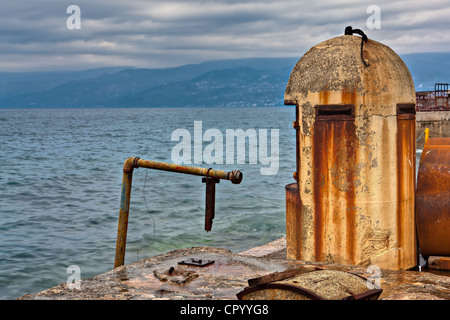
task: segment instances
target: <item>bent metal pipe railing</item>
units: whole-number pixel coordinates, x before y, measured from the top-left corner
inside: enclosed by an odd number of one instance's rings
[[[115,262],[114,268],[124,265],[124,263],[129,213],[132,179],[134,168],[144,168],[168,171],[201,176],[207,177],[205,180],[212,179],[210,183],[206,180],[207,185],[206,206],[206,211],[212,210],[210,218],[214,218],[214,188],[210,186],[222,179],[229,180],[234,184],[239,184],[242,180],[242,173],[236,170],[229,172],[204,168],[185,166],[169,163],[141,159],[138,157],[131,157],[124,161],[121,200],[117,236]]]

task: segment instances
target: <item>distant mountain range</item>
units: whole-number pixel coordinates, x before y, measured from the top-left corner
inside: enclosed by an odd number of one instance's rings
[[[40,72],[26,72],[18,73],[0,72],[0,107],[21,108],[87,108],[110,107],[197,107],[268,106],[283,105],[284,92],[289,76],[299,57],[291,58],[260,58],[214,61],[171,68],[157,69],[147,69],[131,67],[110,67],[78,71]],[[411,71],[417,91],[433,89],[436,82],[450,83],[450,53],[418,53],[401,56]]]

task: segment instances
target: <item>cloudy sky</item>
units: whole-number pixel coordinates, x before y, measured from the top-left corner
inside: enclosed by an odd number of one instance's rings
[[[346,25],[361,29],[371,38],[389,46],[398,53],[429,52],[450,52],[450,4],[449,0],[352,1],[318,0],[314,1],[298,0],[200,0],[194,1],[148,0],[0,0],[0,71],[76,70],[106,66],[130,66],[154,68],[175,66],[212,60],[251,57],[299,57],[312,46],[329,38],[343,34]],[[80,29],[69,29],[66,21],[75,22],[71,13],[66,12],[69,5],[77,5],[80,9]],[[370,29],[374,24],[375,12],[366,12],[372,4],[380,9],[380,29]]]

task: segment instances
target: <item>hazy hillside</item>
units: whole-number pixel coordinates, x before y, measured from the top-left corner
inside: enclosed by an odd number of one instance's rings
[[[103,68],[80,71],[11,73],[0,72],[0,107],[33,107],[37,108],[56,107],[70,108],[87,107],[120,107],[197,106],[201,107],[222,106],[264,106],[283,105],[284,90],[291,71],[299,57],[291,58],[261,58],[214,61],[171,68],[157,69],[146,69],[130,67],[119,67]],[[417,54],[402,55],[403,59],[411,71],[417,90],[433,90],[435,82],[450,83],[450,53],[421,53]]]
[[[279,69],[294,65],[297,59],[292,58],[256,59],[247,59],[216,61],[181,66],[176,68],[154,69],[121,68],[115,72],[104,72],[100,74],[94,74],[90,77],[83,77],[75,72],[72,78],[69,72],[56,73],[52,72],[29,73],[25,74],[0,73],[0,107],[135,107],[130,104],[133,100],[140,106],[157,106],[152,100],[147,103],[143,100],[146,95],[150,97],[157,96],[156,88],[162,89],[161,94],[170,87],[182,87],[189,86],[186,82],[197,81],[197,78],[203,75],[207,77],[208,72],[246,67],[250,70],[267,70],[273,71],[276,76]],[[229,85],[233,82],[232,78],[222,79],[220,74],[218,79],[213,80],[209,76],[208,81],[220,82],[225,81]],[[250,75],[247,79],[249,88],[253,79]],[[260,86],[259,80],[255,79],[255,89]],[[182,100],[178,99],[178,105],[185,106]],[[190,105],[196,105],[196,101],[190,99]],[[86,74],[93,71],[87,70],[78,73]],[[272,86],[280,86],[276,81]],[[180,93],[175,91],[172,96]]]
[[[122,107],[129,106],[144,107],[171,106],[196,106],[200,107],[217,106],[221,107],[230,106],[240,106],[283,105],[283,99],[286,79],[288,79],[292,69],[289,66],[282,69],[270,70],[258,70],[245,67],[240,68],[210,71],[200,76],[190,80],[173,82],[151,88],[138,94],[123,98],[119,101],[117,105]]]
[[[114,73],[130,67],[108,67],[77,71],[66,71],[44,72],[23,72],[19,73],[5,72],[0,72],[0,98],[10,97],[47,90],[71,81],[81,80],[98,77],[102,75]]]

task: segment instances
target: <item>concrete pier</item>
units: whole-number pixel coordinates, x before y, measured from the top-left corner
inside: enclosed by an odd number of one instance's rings
[[[432,112],[416,112],[416,140],[419,139],[416,144],[416,148],[423,149],[425,140],[422,135],[425,129],[429,127],[430,133],[430,137],[450,137],[450,111],[436,111]]]
[[[70,288],[64,283],[36,294],[26,294],[17,300],[187,300],[237,300],[236,294],[243,290],[248,284],[249,279],[292,268],[317,269],[329,269],[354,273],[367,278],[374,276],[372,269],[365,267],[290,260],[286,259],[286,238],[281,238],[265,245],[239,253],[234,253],[225,249],[209,247],[200,247],[181,249],[145,259],[129,265],[122,266],[110,271],[88,279],[82,279],[79,288]],[[450,277],[427,272],[407,271],[397,271],[380,269],[380,287],[384,290],[378,300],[450,300]],[[213,264],[203,267],[177,264],[191,258],[204,261],[213,260]]]

